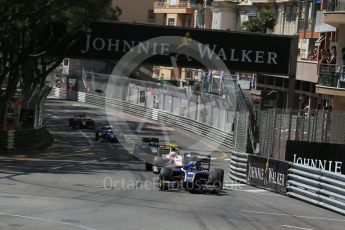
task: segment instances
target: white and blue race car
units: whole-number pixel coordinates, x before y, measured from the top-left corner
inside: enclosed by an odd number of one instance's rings
[[[217,195],[222,190],[224,178],[224,169],[214,168],[210,169],[211,155],[204,155],[197,153],[184,153],[183,156],[183,163],[181,167],[171,162],[172,164],[163,167],[160,172],[159,179],[159,188],[162,190],[170,190],[183,189],[192,193],[203,191],[216,193]]]

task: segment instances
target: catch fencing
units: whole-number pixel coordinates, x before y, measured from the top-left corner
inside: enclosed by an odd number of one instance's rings
[[[307,110],[289,110],[272,109],[260,112],[259,121],[260,133],[259,137],[260,149],[260,155],[269,156],[278,159],[285,160],[286,148],[286,144],[287,140],[293,140],[324,143],[345,144],[345,113],[341,112],[334,112],[327,110],[305,111]]]

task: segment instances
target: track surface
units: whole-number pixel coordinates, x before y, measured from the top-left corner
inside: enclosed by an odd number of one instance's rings
[[[220,195],[202,194],[191,194],[180,191],[161,192],[155,185],[157,176],[144,170],[144,164],[139,160],[132,157],[132,149],[134,144],[142,135],[159,136],[169,142],[181,145],[183,151],[212,152],[213,161],[212,166],[226,169],[228,164],[228,150],[211,141],[200,141],[203,137],[171,127],[160,126],[149,121],[117,112],[111,112],[111,116],[106,116],[105,111],[99,108],[79,103],[49,100],[46,104],[47,124],[56,141],[49,149],[35,152],[23,152],[0,157],[0,230],[23,229],[27,230],[48,229],[72,230],[77,229],[117,230],[150,229],[174,229],[181,228],[186,230],[209,229],[241,229],[245,230],[260,229],[264,230],[313,229],[336,229],[343,230],[345,225],[345,217],[300,201],[252,187],[238,184],[228,181],[226,188]],[[109,120],[124,137],[122,144],[99,143],[94,141],[94,131],[73,130],[68,127],[68,120],[75,112],[85,112],[96,121],[97,126],[107,125]]]

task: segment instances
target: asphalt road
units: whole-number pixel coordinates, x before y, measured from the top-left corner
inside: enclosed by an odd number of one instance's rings
[[[154,229],[175,229],[179,228],[187,230],[205,229],[241,229],[245,230],[260,229],[265,230],[276,229],[281,230],[296,229],[313,230],[344,229],[345,217],[300,201],[256,188],[227,181],[226,189],[220,195],[204,194],[192,194],[181,191],[161,192],[156,187],[156,175],[144,170],[144,163],[132,156],[133,145],[141,136],[154,135],[159,136],[169,142],[181,145],[183,151],[193,151],[212,152],[213,162],[212,167],[228,168],[228,150],[211,141],[206,141],[194,134],[170,127],[161,126],[146,120],[113,111],[108,116],[99,108],[71,102],[55,101],[48,101],[46,111],[47,124],[56,141],[48,150],[10,154],[0,156],[0,230],[25,229],[25,230],[52,229],[76,230],[81,229],[113,230]],[[76,112],[85,112],[96,121],[97,126],[107,125],[109,121],[124,136],[121,144],[98,143],[94,141],[94,132],[85,130],[73,130],[68,127],[68,120]]]

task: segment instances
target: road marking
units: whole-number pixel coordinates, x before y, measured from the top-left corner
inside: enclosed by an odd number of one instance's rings
[[[292,215],[281,213],[274,213],[258,211],[242,210],[239,211],[241,212],[257,214],[269,215],[280,216],[286,216],[298,218],[305,219],[325,220],[328,221],[345,222],[345,219],[336,219],[328,218],[316,217],[306,216]]]
[[[81,130],[78,131],[87,139],[87,140],[89,144],[89,145],[94,146],[94,142],[90,140],[89,136]]]
[[[246,192],[258,193],[263,192],[267,192],[267,190],[259,189],[249,189],[245,190],[240,190]]]
[[[90,230],[96,230],[96,229],[85,226],[78,224],[74,224],[66,222],[56,221],[53,220],[40,218],[36,217],[20,215],[7,213],[0,213],[0,215],[13,217],[17,217],[26,219],[35,220],[43,222],[53,223],[55,224],[66,225],[79,228],[81,229]]]
[[[75,186],[87,187],[98,188],[104,188],[104,186],[97,185],[93,185],[81,184],[75,184]]]
[[[4,182],[0,182],[0,185],[16,185],[16,184]]]
[[[314,229],[306,228],[299,227],[287,225],[280,225],[283,227],[292,228],[297,229],[308,230],[312,230]]]
[[[64,165],[66,166],[61,166],[50,168],[51,170],[55,170],[67,167],[70,167],[74,165]]]
[[[226,153],[222,153],[222,157],[221,155],[218,159],[220,160],[224,160],[228,159],[228,157]]]
[[[228,186],[235,186],[233,187],[242,186],[246,185],[244,184],[235,184],[227,183],[223,185]]]

